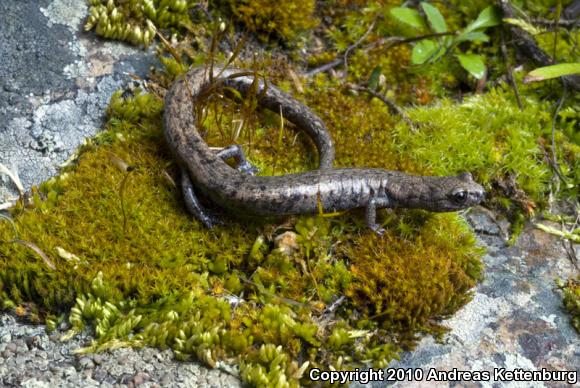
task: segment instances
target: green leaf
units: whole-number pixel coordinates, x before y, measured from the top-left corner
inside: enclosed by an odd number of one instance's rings
[[[540,81],[546,80],[569,75],[580,74],[580,63],[561,63],[563,64],[558,64],[539,68],[535,69],[526,75],[523,81],[525,83]]]
[[[489,40],[489,36],[484,33],[480,31],[472,31],[474,32],[469,32],[460,34],[454,41],[458,43],[464,41],[475,41],[488,42]]]
[[[421,6],[434,32],[438,33],[442,33],[447,32],[447,26],[445,21],[442,15],[438,9],[432,5],[422,1]]]
[[[462,67],[466,70],[477,79],[482,79],[485,74],[486,67],[485,66],[483,57],[481,55],[471,54],[458,54],[456,55]]]
[[[414,9],[403,7],[395,7],[390,10],[391,15],[398,20],[411,26],[415,28],[421,29],[425,29],[426,27],[424,20],[416,10]]]
[[[498,9],[493,5],[488,7],[481,11],[476,20],[471,23],[466,27],[465,32],[469,32],[493,26],[499,25],[501,22],[501,18]]]
[[[377,90],[379,83],[381,72],[381,66],[376,66],[373,70],[369,78],[368,83],[368,88],[372,90]]]
[[[430,58],[434,56],[439,48],[437,42],[433,40],[429,40],[425,39],[418,42],[413,48],[412,53],[411,60],[413,64],[422,64],[429,60]]]

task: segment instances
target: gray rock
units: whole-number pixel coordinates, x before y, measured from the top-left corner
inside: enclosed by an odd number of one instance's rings
[[[95,364],[91,358],[86,356],[79,358],[79,367],[82,369],[90,369],[94,368]]]
[[[16,353],[17,347],[18,347],[16,343],[12,342],[8,343],[6,346],[5,352],[4,350],[5,357],[8,357]]]
[[[137,372],[133,378],[133,383],[137,386],[141,385],[151,379],[151,377],[148,373],[142,372]]]
[[[98,365],[102,364],[104,360],[104,356],[100,354],[95,354],[94,356],[93,354],[93,359],[94,363]]]
[[[93,35],[82,31],[83,20],[87,11],[87,2],[83,0],[22,0],[17,2],[9,1],[0,1],[0,50],[2,61],[0,68],[0,162],[18,174],[25,188],[38,184],[56,173],[60,165],[70,157],[86,137],[94,135],[102,125],[103,114],[112,93],[129,81],[128,72],[144,75],[156,60],[152,54],[123,44],[99,40]],[[16,194],[15,185],[3,174],[0,178],[0,203],[13,199]]]

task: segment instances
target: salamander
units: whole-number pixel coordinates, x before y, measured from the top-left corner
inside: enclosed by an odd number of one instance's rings
[[[216,152],[208,146],[196,128],[196,104],[201,103],[209,87],[218,83],[223,87],[235,89],[244,96],[255,86],[253,74],[237,69],[213,68],[213,77],[208,77],[209,70],[200,67],[194,68],[174,82],[165,97],[164,124],[165,137],[181,168],[181,185],[187,210],[208,227],[214,226],[220,220],[202,207],[197,195],[201,194],[217,206],[239,214],[263,216],[276,216],[324,212],[334,212],[357,208],[366,208],[366,223],[378,235],[385,231],[376,221],[376,210],[382,208],[407,208],[422,209],[434,212],[449,212],[467,208],[482,202],[485,194],[483,187],[474,181],[470,173],[464,173],[454,176],[422,176],[375,168],[333,168],[334,150],[332,139],[322,120],[307,107],[284,92],[260,79],[257,83],[258,104],[276,113],[282,112],[283,117],[307,133],[313,140],[319,152],[319,168],[311,171],[279,176],[257,176],[253,167],[248,163],[240,146],[234,145]],[[227,164],[226,160],[233,157],[237,161],[236,169]]]

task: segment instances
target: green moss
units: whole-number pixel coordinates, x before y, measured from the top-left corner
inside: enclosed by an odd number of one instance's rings
[[[557,285],[563,292],[563,302],[565,307],[571,316],[572,324],[580,334],[580,276],[575,279],[570,279],[565,282],[561,280],[557,281]]]
[[[231,0],[220,0],[228,5],[234,17],[246,27],[249,31],[258,33],[258,36],[264,40],[268,40],[273,35],[287,41],[292,41],[300,34],[316,26],[318,22],[314,16],[315,4],[315,0],[305,0],[298,2],[290,0],[243,0],[239,1]]]
[[[162,29],[172,34],[185,31],[193,33],[203,33],[203,29],[199,29],[196,23],[201,16],[199,2],[192,0],[89,0],[90,5],[89,14],[84,27],[86,31],[95,30],[96,34],[105,38],[125,41],[134,45],[147,47],[151,44],[158,29]]]
[[[472,234],[464,223],[455,214],[431,215],[410,212],[397,220],[391,220],[394,225],[387,225],[395,231],[388,239],[366,237],[355,241],[354,245],[348,248],[347,256],[351,258],[350,269],[354,278],[346,294],[356,300],[358,305],[363,306],[364,315],[371,318],[383,329],[393,329],[401,335],[419,330],[429,331],[439,329],[427,316],[433,314],[440,316],[447,315],[465,303],[469,298],[468,290],[474,286],[475,280],[481,277],[481,268],[475,258],[482,252],[471,248],[465,249],[461,252],[450,248],[454,246],[473,247],[475,242]],[[406,256],[399,255],[403,250]]]
[[[510,90],[495,89],[484,95],[475,96],[467,99],[461,104],[455,104],[448,101],[442,101],[440,106],[416,109],[408,112],[412,119],[421,125],[421,129],[416,133],[401,125],[397,126],[398,152],[410,155],[415,161],[436,174],[447,174],[459,171],[474,171],[479,181],[488,186],[497,185],[502,188],[496,192],[496,198],[509,197],[516,200],[523,206],[533,207],[535,203],[541,206],[545,200],[545,195],[549,190],[552,173],[545,161],[547,143],[550,135],[552,118],[547,102],[538,101],[534,98],[528,98],[525,103],[525,108],[521,111],[514,105]],[[578,162],[577,155],[568,154],[560,160],[567,177],[573,181],[576,173],[574,169]],[[574,146],[561,136],[558,147],[569,148]]]
[[[196,0],[90,0],[89,16],[85,24],[85,31],[94,30],[101,37],[125,41],[138,46],[149,46],[155,37],[156,30],[160,29],[171,34],[205,34],[204,28],[197,23],[208,15],[202,12],[203,6]],[[211,10],[220,13],[220,7],[224,8],[225,13],[229,13],[248,30],[257,34],[262,39],[267,41],[271,35],[289,42],[296,40],[299,35],[316,26],[319,21],[314,17],[315,1],[309,0],[298,2],[286,0],[278,1],[267,0],[249,1],[216,0],[209,3]],[[225,23],[218,28],[225,28]]]

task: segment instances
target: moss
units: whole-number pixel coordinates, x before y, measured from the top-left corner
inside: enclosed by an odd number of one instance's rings
[[[207,23],[209,13],[198,1],[189,0],[90,0],[89,16],[85,24],[85,31],[94,30],[101,37],[125,41],[138,46],[149,46],[155,37],[156,30],[161,29],[172,34],[188,35],[186,33],[204,34],[204,28],[199,28],[198,21],[203,20]],[[299,3],[287,0],[277,1],[268,0],[250,1],[219,0],[210,2],[211,8],[219,13],[222,7],[248,30],[257,34],[261,39],[266,41],[272,36],[288,42],[295,41],[299,35],[316,26],[318,21],[314,16],[315,0],[307,0]],[[223,29],[224,25],[218,27]]]
[[[575,279],[570,279],[565,282],[559,279],[557,282],[558,287],[563,291],[563,302],[565,307],[571,316],[571,321],[576,330],[580,333],[580,276]]]
[[[373,319],[380,328],[393,330],[402,335],[420,330],[430,331],[440,329],[430,321],[429,315],[444,316],[455,310],[469,299],[468,291],[481,276],[481,268],[475,258],[482,252],[474,249],[474,238],[465,223],[453,214],[417,214],[409,213],[400,218],[390,220],[393,225],[387,224],[394,231],[389,238],[359,238],[348,249],[347,256],[351,258],[350,270],[353,274],[353,279],[347,291],[347,295],[357,301],[357,305],[362,306],[364,315]],[[449,248],[455,246],[472,247],[460,252]],[[407,256],[399,255],[403,250]]]
[[[239,1],[231,0],[220,0],[228,5],[234,17],[246,27],[249,31],[257,33],[261,39],[267,40],[272,36],[288,41],[292,41],[296,39],[299,34],[311,29],[317,25],[318,21],[314,16],[315,4],[315,0],[305,0],[298,2],[290,0],[243,0]]]
[[[105,38],[124,41],[137,46],[149,46],[152,42],[158,29],[168,30],[171,35],[187,31],[193,34],[204,34],[204,29],[197,25],[198,20],[203,20],[206,16],[203,12],[199,2],[191,0],[89,0],[90,5],[89,14],[84,27],[86,31],[95,30],[96,34]]]
[[[408,112],[411,118],[421,125],[421,130],[415,134],[403,125],[397,126],[398,152],[412,154],[412,158],[436,174],[447,174],[458,171],[468,171],[475,172],[479,180],[488,186],[497,185],[504,188],[496,192],[496,197],[510,197],[518,202],[524,207],[542,206],[550,186],[551,170],[545,162],[546,152],[546,144],[550,136],[552,120],[547,102],[538,101],[534,98],[528,98],[524,110],[520,111],[513,103],[511,92],[498,88],[484,95],[471,97],[461,104],[454,104],[449,101],[442,101],[440,106],[416,109]],[[566,175],[573,181],[575,176],[574,169],[578,162],[577,157],[570,154],[560,160]],[[575,147],[562,137],[559,147]],[[520,194],[513,194],[519,190]]]

